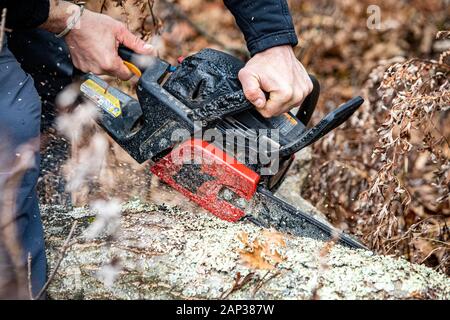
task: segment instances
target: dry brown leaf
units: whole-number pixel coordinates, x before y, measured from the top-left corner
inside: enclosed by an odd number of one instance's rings
[[[254,269],[267,270],[271,270],[275,269],[277,264],[283,262],[286,258],[279,251],[280,248],[286,246],[285,240],[280,233],[271,231],[264,231],[261,235],[261,239],[256,238],[251,242],[249,242],[248,233],[243,232],[238,235],[238,240],[244,244],[244,249],[240,249],[239,252],[242,262],[247,266]]]

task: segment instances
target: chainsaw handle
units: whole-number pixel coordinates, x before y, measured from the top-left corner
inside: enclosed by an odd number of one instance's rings
[[[320,92],[320,85],[318,81],[315,76],[309,74],[310,79],[313,85],[313,88],[311,92],[304,100],[297,112],[296,116],[306,127],[309,122],[316,107],[319,98]]]
[[[131,61],[137,56],[139,55],[130,49],[122,45],[120,45],[118,49],[118,53],[121,58],[125,61],[133,62]]]
[[[120,45],[118,49],[118,54],[130,71],[139,77],[143,74],[145,70],[151,66],[151,64],[155,62],[155,60],[160,60],[159,58],[152,56],[148,55],[144,55],[136,53],[130,49],[122,45]]]
[[[124,62],[124,64],[128,67],[131,72],[139,77],[141,76],[148,66],[149,59],[157,59],[153,57],[150,58],[146,56],[138,54],[129,49],[122,45],[118,48],[118,53],[120,57]],[[72,69],[71,77],[82,77],[86,75],[86,73],[78,69],[70,62]]]

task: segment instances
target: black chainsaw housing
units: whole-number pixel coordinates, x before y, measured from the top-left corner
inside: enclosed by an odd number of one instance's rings
[[[122,106],[122,113],[118,116],[113,116],[103,110],[100,123],[123,148],[135,159],[141,163],[148,160],[157,161],[166,155],[180,141],[173,137],[188,137],[198,135],[203,139],[202,133],[208,130],[214,130],[223,135],[232,133],[237,138],[230,141],[209,141],[219,146],[258,173],[269,167],[278,169],[263,177],[261,183],[272,190],[279,186],[293,158],[294,153],[312,143],[345,121],[363,103],[361,98],[355,98],[328,115],[315,127],[307,129],[307,125],[315,108],[320,90],[317,80],[313,77],[314,90],[304,101],[297,114],[287,113],[280,116],[267,119],[260,115],[246,99],[238,78],[239,70],[245,65],[242,61],[226,53],[211,49],[204,49],[198,53],[188,57],[175,69],[166,62],[154,57],[144,68],[136,90],[138,100],[132,99]],[[77,73],[70,60],[70,53],[64,41],[47,32],[36,30],[16,33],[10,38],[10,46],[28,71],[43,85],[38,88],[41,94],[52,95],[74,79]],[[43,50],[34,50],[44,44],[49,48],[48,55],[30,56]],[[122,49],[118,52],[127,59],[133,58],[134,53]],[[271,145],[265,151],[261,151],[260,142]],[[235,152],[238,148],[246,150],[243,155]],[[257,153],[257,159],[249,156]],[[264,163],[261,159],[271,159]],[[49,87],[52,82],[57,85]],[[87,75],[94,79],[95,75]],[[188,133],[183,136],[180,132]]]
[[[230,133],[235,136],[232,140],[222,139],[220,147],[233,155],[235,149],[245,150],[244,155],[240,154],[238,160],[259,173],[263,167],[272,167],[277,169],[270,175],[264,176],[262,180],[271,190],[279,185],[293,158],[291,154],[280,157],[272,157],[274,161],[261,163],[262,156],[259,141],[271,144],[264,159],[269,159],[270,150],[289,144],[300,136],[306,129],[305,124],[291,113],[267,119],[260,115],[245,97],[237,74],[244,65],[242,61],[228,54],[211,49],[204,49],[198,53],[186,58],[168,78],[162,83],[169,66],[160,61],[146,69],[139,82],[137,94],[142,107],[151,109],[144,110],[146,129],[153,133],[139,146],[141,154],[145,152],[144,157],[155,160],[167,150],[169,145],[160,141],[176,143],[173,138],[175,131],[182,129],[190,130],[191,135],[208,129],[215,130],[224,137]],[[310,114],[316,104],[319,88],[315,79],[315,99],[310,99],[301,107],[302,112]],[[278,135],[276,141],[272,141],[274,129]],[[257,159],[248,155],[257,154]],[[262,134],[267,139],[262,139]],[[143,141],[139,136],[139,141]]]

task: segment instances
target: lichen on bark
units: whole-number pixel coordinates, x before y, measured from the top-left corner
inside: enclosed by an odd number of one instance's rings
[[[227,223],[201,210],[183,211],[176,207],[142,203],[137,200],[122,205],[121,231],[113,238],[101,237],[88,242],[83,236],[83,231],[92,221],[94,214],[86,208],[69,209],[56,206],[42,206],[42,210],[46,233],[49,268],[53,267],[60,247],[68,234],[72,221],[77,220],[81,226],[78,230],[75,239],[49,289],[49,297],[56,299],[171,299],[177,298],[214,299],[226,298],[239,299],[400,299],[421,298],[448,299],[450,295],[450,279],[444,275],[424,266],[412,264],[402,259],[376,255],[369,251],[351,249],[338,245],[331,245],[312,239],[279,234],[256,226],[250,223]],[[268,244],[268,238],[277,238],[267,252],[277,252],[280,260],[271,262],[273,267],[258,269],[243,260],[243,252],[252,253],[251,245],[257,242]],[[115,281],[107,286],[102,280],[101,269],[114,258],[120,264]],[[247,281],[242,287],[236,286],[244,277]],[[242,241],[242,233],[247,236],[247,244]]]

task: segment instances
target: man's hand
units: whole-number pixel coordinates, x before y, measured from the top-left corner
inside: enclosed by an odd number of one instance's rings
[[[108,16],[85,10],[80,19],[78,26],[71,30],[65,39],[70,51],[74,66],[84,72],[92,72],[95,74],[109,74],[118,77],[123,80],[127,80],[132,77],[132,74],[124,64],[118,53],[118,46],[122,44],[139,54],[153,54],[153,48],[138,37],[132,34],[124,24]],[[66,27],[69,18],[79,11],[79,7],[65,1],[61,1],[57,4],[51,0],[51,7],[48,21],[40,27],[52,32],[59,33]]]
[[[296,58],[291,46],[287,45],[270,48],[257,54],[247,62],[246,66],[239,71],[239,78],[242,84],[245,96],[257,109],[263,116],[268,118],[279,115],[295,107],[300,105],[313,89],[313,85],[304,67]],[[265,93],[269,93],[269,100],[266,99]]]

